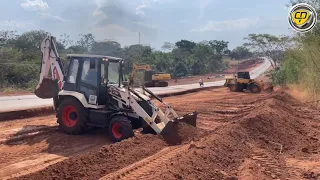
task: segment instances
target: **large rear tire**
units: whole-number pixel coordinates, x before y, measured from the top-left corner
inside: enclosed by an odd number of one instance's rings
[[[134,134],[131,122],[127,117],[123,116],[116,116],[111,119],[108,130],[108,135],[109,133],[110,139],[114,142],[119,142],[123,140],[131,137],[135,135]]]
[[[88,116],[88,110],[84,108],[82,104],[80,102],[73,98],[67,98],[63,100],[62,101],[58,107],[57,118],[58,118],[57,122],[59,123],[59,128],[63,130],[65,132],[69,134],[79,134],[86,130],[86,123],[89,117]]]
[[[260,93],[261,91],[261,89],[259,85],[254,83],[250,85],[249,88],[252,93]]]
[[[238,92],[238,85],[236,84],[231,84],[229,87],[230,91],[237,92]]]

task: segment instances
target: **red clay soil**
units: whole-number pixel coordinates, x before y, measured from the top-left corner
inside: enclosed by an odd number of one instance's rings
[[[97,151],[88,152],[87,154],[78,156],[74,156],[69,159],[48,167],[46,170],[19,178],[17,179],[97,179],[102,176],[111,172],[122,168],[128,165],[151,155],[155,153],[165,147],[166,143],[160,139],[157,135],[141,135],[133,138],[122,141],[118,143],[103,147]]]
[[[319,121],[315,122],[311,117],[295,110],[290,106],[293,99],[284,93],[279,93],[265,100],[258,104],[254,111],[229,125],[221,127],[211,134],[197,142],[184,154],[180,154],[170,160],[170,163],[160,171],[152,171],[140,178],[145,179],[217,179],[222,179],[236,177],[243,179],[249,179],[253,177],[256,179],[273,179],[277,178],[302,179],[305,174],[311,174],[309,172],[299,173],[289,170],[285,165],[285,156],[293,157],[310,155],[315,154],[319,161],[320,145]],[[253,174],[250,176],[243,177],[239,168],[248,158],[260,160],[260,171],[264,172],[260,177]],[[315,177],[320,177],[320,171],[311,173]],[[251,164],[249,169],[258,168]],[[318,123],[318,127],[313,127],[314,123]],[[283,100],[278,101],[279,97]]]
[[[198,110],[197,130],[191,127],[181,128],[180,135],[187,134],[181,145],[169,146],[158,135],[143,135],[138,133],[136,137],[111,145],[106,145],[98,150],[93,150],[81,155],[76,155],[55,164],[49,166],[41,170],[15,179],[99,179],[105,175],[104,179],[124,179],[128,178],[137,179],[228,179],[242,179],[302,179],[307,176],[315,179],[320,178],[320,133],[319,110],[306,106],[284,92],[264,93],[259,94],[231,92],[225,88],[216,88],[186,95],[164,98],[165,102],[169,103],[180,115]],[[55,146],[59,146],[58,141]]]

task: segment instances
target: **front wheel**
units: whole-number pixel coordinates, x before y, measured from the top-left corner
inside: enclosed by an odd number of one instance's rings
[[[75,99],[71,98],[66,98],[59,104],[57,112],[57,115],[59,126],[64,132],[71,134],[79,134],[83,132],[86,128],[86,122],[88,119],[88,114],[87,109],[84,108],[80,102]]]
[[[131,122],[127,117],[123,116],[116,116],[112,118],[109,125],[108,132],[109,135],[111,140],[115,142],[119,142],[125,139],[132,137],[134,134]]]

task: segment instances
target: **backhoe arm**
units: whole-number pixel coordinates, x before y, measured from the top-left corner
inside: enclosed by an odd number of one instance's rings
[[[63,78],[64,76],[63,65],[56,48],[56,43],[55,45],[56,38],[52,36],[48,36],[42,41],[41,46],[42,56],[42,60],[40,72],[40,79],[35,91],[35,95],[43,99],[53,98],[63,87],[64,83]],[[51,77],[49,76],[49,72],[51,68]]]

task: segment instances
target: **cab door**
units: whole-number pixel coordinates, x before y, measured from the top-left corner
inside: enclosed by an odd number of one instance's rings
[[[81,73],[79,79],[79,84],[78,89],[80,93],[84,94],[85,97],[88,103],[93,105],[97,105],[97,97],[99,93],[100,81],[101,77],[100,76],[100,69],[99,60],[95,58],[83,58],[81,69]]]

